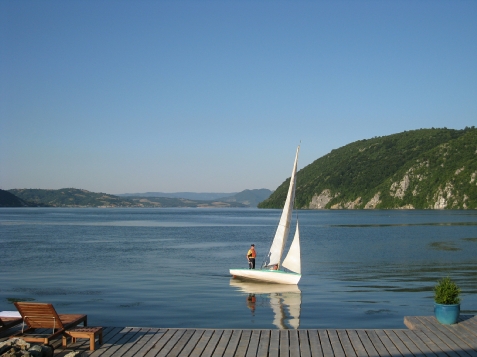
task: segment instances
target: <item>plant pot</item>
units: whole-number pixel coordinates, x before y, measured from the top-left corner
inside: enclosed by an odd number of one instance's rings
[[[438,321],[442,324],[454,324],[457,322],[460,312],[460,304],[447,305],[435,303],[434,310],[435,316]]]

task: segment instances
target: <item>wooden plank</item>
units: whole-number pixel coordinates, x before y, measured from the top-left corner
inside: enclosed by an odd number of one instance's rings
[[[139,355],[143,356],[147,355],[150,350],[162,339],[164,335],[168,330],[166,329],[158,330],[154,329],[150,329],[150,331],[149,331],[152,335],[145,343],[141,345],[140,349],[137,351],[137,355]]]
[[[308,330],[308,340],[309,338],[311,356],[314,357],[324,357],[323,351],[321,345],[321,344],[317,330]]]
[[[362,342],[358,335],[358,334],[357,330],[347,330],[348,337],[352,345],[356,355],[359,357],[368,357],[365,347]]]
[[[213,354],[222,334],[224,330],[214,330],[214,331],[205,348],[201,356],[204,357],[212,357]]]
[[[356,357],[356,353],[354,349],[348,334],[346,330],[340,330],[337,330],[338,337],[340,341],[345,354],[348,357]]]
[[[190,355],[192,357],[198,357],[200,356],[207,345],[209,341],[212,336],[214,331],[210,329],[204,331],[201,337],[193,350]]]
[[[178,356],[181,357],[186,357],[190,355],[196,346],[204,331],[205,330],[201,329],[199,330],[192,330],[194,331],[191,337]]]
[[[252,330],[252,334],[250,340],[247,350],[246,357],[255,357],[257,353],[260,337],[260,330]]]
[[[456,336],[461,340],[465,342],[469,347],[475,351],[477,351],[477,332],[474,334],[463,326],[459,324],[454,324],[456,325],[443,325],[448,331],[452,333]]]
[[[269,330],[261,330],[260,337],[260,339],[257,353],[257,357],[268,357],[269,354],[268,354],[270,342],[270,335],[271,331]]]
[[[463,319],[462,322],[458,324],[460,326],[468,331],[468,333],[469,333],[477,338],[477,316],[464,315],[460,317],[464,318]]]
[[[120,333],[123,329],[124,328],[117,327],[115,328],[106,328],[103,335],[103,344],[96,349],[95,351],[91,352],[89,356],[93,357],[97,357],[104,353],[107,349],[114,345],[115,341],[115,339],[117,339],[121,338]]]
[[[305,357],[311,357],[310,341],[308,337],[308,330],[298,330],[299,338],[300,352],[300,356]]]
[[[94,351],[89,356],[96,357],[102,356],[106,357],[111,356],[118,348],[118,344],[124,343],[125,339],[130,337],[126,334],[131,330],[127,328],[122,328],[113,336],[105,342],[105,340],[103,344],[100,348]]]
[[[299,357],[300,355],[300,347],[299,342],[298,331],[296,330],[290,330],[288,331],[289,335],[289,356],[292,357]]]
[[[230,340],[224,353],[224,357],[233,357],[237,348],[242,332],[241,330],[233,330]]]
[[[168,329],[162,332],[162,334],[158,335],[158,339],[152,339],[154,344],[152,346],[146,353],[143,357],[153,357],[157,355],[161,350],[175,334],[176,330],[172,329]]]
[[[467,324],[463,322],[457,324],[449,325],[443,325],[438,322],[435,318],[431,317],[426,317],[426,319],[429,323],[429,325],[433,327],[438,329],[444,333],[450,338],[457,344],[460,345],[460,341],[464,342],[467,346],[471,348],[472,350],[477,351],[477,332],[475,334],[470,331],[473,331],[465,328]]]
[[[333,351],[335,357],[345,357],[345,353],[342,346],[340,341],[336,330],[327,330],[327,331],[329,338]]]
[[[460,357],[457,353],[444,347],[444,346],[440,340],[428,330],[416,330],[412,332],[417,336],[427,345],[430,350],[434,352],[437,356],[442,357],[446,356],[451,357]],[[430,333],[430,337],[429,335],[425,333]]]
[[[251,330],[243,330],[241,336],[236,352],[235,356],[238,357],[245,357],[250,339],[251,335]]]
[[[421,330],[425,328],[425,327],[422,322],[421,322],[417,316],[405,316],[404,318],[404,322],[405,326],[412,330]]]
[[[270,337],[269,352],[269,356],[267,357],[279,357],[279,339],[280,337],[279,330],[271,330]]]
[[[477,315],[472,315],[474,316],[468,315],[467,315],[465,320],[465,324],[468,324],[473,325],[474,329],[474,331],[477,331]]]
[[[422,336],[422,331],[418,331],[402,330],[402,333],[408,337],[419,349],[424,355],[429,356],[442,356],[442,355],[441,351],[439,351],[433,348],[431,348],[430,344],[426,343],[427,342],[433,342],[428,340]]]
[[[182,336],[179,339],[167,355],[176,356],[178,356],[187,344],[195,332],[195,329],[186,329]]]
[[[437,324],[446,328],[450,332],[459,337],[463,341],[467,343],[477,340],[477,316],[463,315],[459,319],[459,323],[452,325],[442,325],[438,323],[435,317],[429,316],[418,316],[410,317],[408,316],[404,318],[404,322],[407,327],[413,330],[417,329],[422,330],[427,330],[425,329],[433,330]],[[470,347],[475,350],[476,349],[472,343]]]
[[[433,353],[425,353],[418,347],[422,347],[419,342],[418,338],[414,336],[413,337],[412,339],[407,335],[404,332],[404,330],[395,330],[394,332],[401,340],[411,352],[415,356],[419,355],[431,357],[435,357],[437,356]],[[413,334],[413,331],[408,331],[412,334]]]
[[[379,356],[379,355],[376,349],[369,338],[365,330],[357,330],[357,334],[369,356]]]
[[[185,334],[186,330],[180,329],[173,329],[174,333],[172,337],[167,342],[159,352],[159,353],[155,355],[158,357],[165,357],[169,355],[169,353],[174,347],[184,334]]]
[[[279,356],[282,357],[289,357],[289,343],[288,330],[280,330],[280,337],[279,352]]]
[[[55,357],[63,357],[72,350],[80,352],[91,357],[199,357],[326,357],[330,356],[337,357],[408,357],[417,356],[440,357],[477,357],[477,318],[464,316],[454,325],[442,325],[432,316],[405,317],[410,330],[399,329],[393,330],[346,330],[342,329],[332,330],[239,330],[175,329],[142,328],[138,327],[115,328],[107,327],[103,328],[103,344],[94,351],[89,351],[88,339],[80,339],[76,344],[70,343],[67,349],[55,349]]]
[[[401,354],[399,350],[389,338],[389,336],[382,330],[374,330],[377,336],[385,347],[389,354],[389,355],[394,356],[401,356]]]
[[[326,330],[320,330],[322,329],[318,330],[318,334],[320,339],[321,345],[323,352],[324,356],[334,356],[332,346]]]
[[[107,342],[109,340],[115,335],[119,333],[119,332],[123,330],[123,328],[119,327],[104,327],[103,330],[103,342]]]
[[[222,357],[230,340],[230,338],[232,334],[232,330],[224,330],[215,350],[212,356],[213,357]]]
[[[410,350],[407,347],[400,339],[397,335],[396,335],[394,330],[384,330],[385,333],[393,344],[399,351],[403,356],[408,356],[412,355]]]
[[[378,336],[375,330],[366,330],[366,334],[367,334],[369,339],[375,348],[375,349],[381,357],[387,356],[391,356],[390,354]]]
[[[426,321],[430,328],[429,330],[433,332],[437,336],[451,349],[459,354],[459,355],[467,357],[469,356],[473,357],[477,357],[477,352],[470,350],[471,347],[467,344],[465,340],[462,340],[460,336],[456,335],[451,331],[432,317],[433,318],[426,318],[422,318]],[[466,346],[467,348],[463,347]]]
[[[147,330],[143,330],[138,328],[133,328],[126,333],[129,338],[118,347],[114,353],[112,348],[110,350],[114,356],[122,356],[130,355],[134,356],[136,354],[130,354],[129,351],[137,347],[137,346],[141,346],[139,342],[144,335]],[[109,353],[108,351],[106,355]]]
[[[145,329],[140,330],[138,335],[135,337],[137,338],[134,344],[126,353],[121,356],[123,357],[133,357],[138,355],[140,350],[145,346],[150,339],[154,336],[155,332],[151,332],[149,328],[145,328]]]
[[[128,330],[125,329],[118,334],[123,336],[115,342],[114,346],[111,347],[100,356],[104,357],[117,356],[121,356],[122,354],[127,352],[132,346],[131,340],[135,338],[139,331],[130,329]]]

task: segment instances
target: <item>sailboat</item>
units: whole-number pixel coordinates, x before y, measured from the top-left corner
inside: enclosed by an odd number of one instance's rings
[[[292,243],[284,260],[282,262],[282,257],[289,233],[292,217],[295,194],[297,165],[300,146],[298,146],[296,153],[295,159],[286,200],[275,235],[268,254],[261,269],[230,269],[230,274],[235,278],[249,279],[254,280],[271,283],[288,284],[298,284],[301,277],[301,261],[300,254],[299,229],[298,218],[296,224],[296,229]],[[286,268],[286,271],[281,268]]]

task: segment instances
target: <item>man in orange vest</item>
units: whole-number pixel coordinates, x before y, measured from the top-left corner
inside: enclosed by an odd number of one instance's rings
[[[249,269],[255,269],[255,264],[256,252],[254,246],[254,244],[253,243],[247,253],[247,257],[249,264]]]

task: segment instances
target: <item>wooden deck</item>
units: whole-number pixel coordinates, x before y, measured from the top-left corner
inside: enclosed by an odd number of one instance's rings
[[[125,328],[109,327],[104,328],[104,345],[96,347],[96,351],[89,351],[89,340],[81,340],[63,350],[59,345],[55,351],[55,357],[62,357],[72,351],[82,351],[82,356],[99,357],[117,357],[190,356],[201,357],[232,356],[253,357],[257,356],[272,357],[293,356],[314,357],[336,356],[341,357],[374,357],[393,356],[410,357],[415,356],[448,357],[477,357],[477,316],[461,316],[460,322],[456,325],[446,326],[437,323],[434,317],[405,317],[404,322],[409,329],[387,329],[383,330],[367,329],[358,330],[352,329],[251,330],[188,329],[148,328],[126,327]]]

